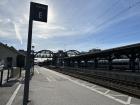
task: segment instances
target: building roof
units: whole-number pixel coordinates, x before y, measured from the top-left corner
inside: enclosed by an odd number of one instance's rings
[[[25,55],[17,51],[13,46],[9,47],[7,44],[4,44],[0,42],[0,46],[4,47],[4,48],[8,49],[13,52],[21,55],[25,56]]]
[[[70,57],[66,57],[63,59],[74,59],[89,58],[95,56],[95,57],[98,56],[103,56],[104,57],[109,55],[113,53],[118,54],[123,54],[121,53],[126,54],[128,54],[133,52],[134,53],[140,53],[140,43],[135,43],[137,44],[133,44],[125,46],[118,47],[104,50],[97,52],[90,52],[76,56]]]

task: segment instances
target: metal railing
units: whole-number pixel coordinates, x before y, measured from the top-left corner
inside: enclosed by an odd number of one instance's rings
[[[1,67],[0,65],[0,86],[2,86],[4,81],[8,82],[10,79],[10,78],[21,77],[21,69],[19,70],[14,67],[10,68],[6,68],[2,65]],[[19,75],[19,76],[18,77],[18,75]]]

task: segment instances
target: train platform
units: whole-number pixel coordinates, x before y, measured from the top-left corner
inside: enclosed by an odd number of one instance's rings
[[[29,102],[29,105],[140,105],[140,99],[136,98],[117,92],[88,82],[62,74],[52,70],[37,66],[35,68],[35,74],[32,79],[30,83],[30,98],[31,102]],[[13,94],[11,100],[8,104],[2,104],[5,105],[22,105],[23,93],[24,84],[18,84],[17,87],[14,92],[14,96]]]

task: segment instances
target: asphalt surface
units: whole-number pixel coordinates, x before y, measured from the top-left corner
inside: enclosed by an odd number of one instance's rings
[[[36,66],[35,69],[35,74],[32,79],[30,83],[30,98],[31,102],[27,105],[140,105],[140,99],[135,98],[119,93],[91,83],[65,75],[48,69],[42,67]],[[12,100],[12,104],[7,104],[10,105],[22,105],[23,93],[23,89],[24,85],[22,83],[21,86],[18,91],[13,101]],[[16,90],[17,90],[17,88],[21,84],[17,84]],[[0,105],[4,105],[5,104],[0,104]]]

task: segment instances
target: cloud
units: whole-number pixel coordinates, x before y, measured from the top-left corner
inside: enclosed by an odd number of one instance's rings
[[[11,38],[13,34],[12,35],[13,31],[12,29],[13,27],[12,28],[13,24],[12,24],[10,19],[8,18],[4,19],[0,19],[0,37],[7,38]]]
[[[37,46],[40,45],[34,42],[32,44],[33,46]]]
[[[68,27],[63,24],[63,26],[61,25],[53,25],[51,24],[52,25],[45,24],[47,25],[39,25],[38,29],[39,28],[40,28],[39,31],[36,32],[37,36],[38,37],[42,39],[53,38],[58,36],[62,37],[60,36],[66,36],[64,37],[71,36],[76,36],[74,37],[81,35],[86,35],[88,34],[93,35],[97,34],[97,33],[102,31],[113,25],[117,24],[125,20],[133,17],[140,14],[138,13],[140,12],[135,12],[133,13],[125,15],[127,14],[120,14],[120,16],[115,16],[119,14],[120,13],[114,13],[114,17],[113,14],[111,17],[110,15],[97,21],[96,24],[90,24],[90,21],[89,24],[85,24],[85,26],[79,26],[79,28],[77,24],[77,26],[73,26],[72,28],[72,26]],[[113,19],[109,21],[108,21],[109,19]]]
[[[14,26],[17,39],[19,40],[22,45],[22,38],[19,31],[19,27],[16,25],[17,24],[13,22]]]
[[[0,0],[0,5],[5,5],[8,1],[9,0]]]
[[[104,2],[101,0],[95,2],[95,0],[89,0],[88,2],[83,0],[71,0],[73,1],[65,0],[60,1],[56,0],[32,0],[34,1],[40,3],[44,3],[49,5],[48,16],[48,21],[47,23],[39,22],[34,22],[33,25],[33,40],[38,40],[39,45],[44,42],[43,47],[46,47],[48,40],[59,40],[59,42],[63,42],[68,43],[73,46],[77,45],[77,48],[82,48],[82,46],[86,45],[86,46],[93,45],[94,40],[92,41],[90,40],[94,39],[92,38],[97,39],[97,42],[101,42],[98,37],[98,36],[102,37],[102,39],[106,40],[105,36],[112,34],[108,32],[114,32],[112,33],[120,32],[115,26],[120,25],[120,27],[125,27],[127,22],[123,20],[125,20],[134,18],[138,16],[139,14],[139,8],[135,9],[136,8],[131,9],[131,10],[121,14],[119,12],[129,6],[131,0],[127,1],[116,0],[114,1],[106,0],[108,1]],[[31,0],[20,0],[22,1],[17,0],[11,1],[13,0],[0,0],[0,38],[11,39],[17,38],[18,40],[21,44],[25,42],[26,42],[25,36],[28,35],[29,8],[30,2]],[[54,48],[59,48],[63,47],[62,45],[56,44]],[[110,44],[111,42],[113,37],[117,36],[117,34],[113,35],[108,38],[111,39]],[[82,41],[76,41],[72,43],[71,44],[69,40],[82,40]],[[122,28],[121,32],[123,32],[118,34],[120,34],[127,33]],[[87,44],[83,42],[89,39],[92,43],[87,42]],[[84,43],[80,46],[81,42]],[[137,22],[138,24],[138,20],[137,18]],[[132,25],[131,21],[130,24]],[[135,30],[137,30],[136,27]],[[90,36],[90,38],[87,37]],[[57,43],[57,41],[54,42]],[[39,48],[41,48],[40,45]],[[117,29],[112,29],[115,28]],[[63,40],[66,39],[65,41]]]
[[[9,37],[9,32],[7,32],[0,30],[0,37]]]
[[[1,38],[10,39],[14,39],[15,38],[16,39],[17,38],[21,45],[23,43],[22,40],[22,36],[20,32],[20,30],[22,31],[21,32],[25,34],[25,29],[24,29],[26,25],[28,25],[23,22],[25,20],[21,19],[18,19],[15,21],[9,18],[4,18],[6,19],[0,19],[0,36]],[[23,29],[21,29],[22,27]],[[16,38],[15,36],[16,34]]]
[[[35,32],[35,35],[36,33],[37,37],[43,39],[52,38],[64,36],[64,37],[75,36],[75,37],[77,36],[89,34],[93,33],[97,31],[93,25],[77,26],[69,27],[65,25],[54,25],[50,24],[52,25],[45,24],[47,25],[41,24],[35,24],[35,30],[34,28]]]
[[[66,27],[65,27],[61,25],[55,24],[48,24],[44,23],[34,22],[34,25],[37,30],[38,28],[42,30],[66,30]]]

